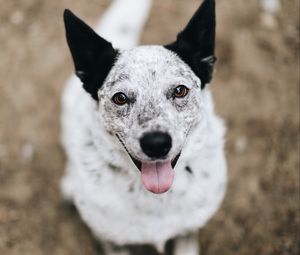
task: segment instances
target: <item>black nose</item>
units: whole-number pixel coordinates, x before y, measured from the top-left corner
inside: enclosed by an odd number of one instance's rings
[[[161,158],[167,155],[171,148],[172,144],[172,140],[169,134],[160,132],[149,132],[144,135],[140,140],[140,144],[142,149],[145,154],[152,158]]]

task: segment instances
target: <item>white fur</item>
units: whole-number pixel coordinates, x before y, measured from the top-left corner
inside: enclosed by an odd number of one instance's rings
[[[133,47],[138,44],[139,38],[143,27],[148,17],[152,2],[151,0],[114,0],[109,8],[105,13],[101,19],[96,26],[96,32],[98,33],[109,41],[112,42],[114,47],[124,49],[129,49]]]
[[[109,74],[103,86],[99,91],[100,100],[99,104],[84,91],[78,79],[73,76],[67,83],[62,102],[62,139],[68,158],[65,176],[62,181],[62,189],[64,197],[75,204],[82,218],[91,229],[96,237],[102,240],[112,242],[118,245],[131,244],[153,244],[158,250],[162,251],[166,241],[173,237],[194,233],[208,221],[218,208],[223,198],[226,184],[226,164],[224,156],[223,144],[224,128],[222,121],[215,115],[210,91],[206,89],[200,90],[200,81],[184,63],[174,54],[159,46],[144,46],[123,52]],[[140,112],[145,112],[142,108],[153,98],[155,111],[160,110],[167,113],[159,121],[171,133],[175,145],[170,152],[170,157],[175,155],[182,149],[181,155],[175,168],[175,179],[171,189],[166,194],[156,195],[144,189],[141,180],[140,173],[131,160],[124,148],[114,136],[108,133],[113,130],[119,132],[120,127],[118,121],[113,115],[114,109],[106,116],[104,104],[109,105],[109,98],[112,92],[110,85],[116,78],[118,73],[127,71],[135,82],[135,86],[122,82],[114,85],[113,89],[129,89],[137,94],[138,98],[135,109],[131,111],[128,120],[131,125],[123,129],[126,147],[134,155],[141,160],[148,159],[139,150],[137,145],[139,135],[146,130],[156,128],[153,122],[143,128],[137,126],[135,116]],[[177,114],[174,107],[162,98],[157,97],[171,85],[181,81],[191,87],[191,98],[197,98],[194,106]],[[197,241],[188,241],[179,241],[176,247],[176,255],[197,255]],[[172,70],[179,65],[183,74],[180,81],[176,80]],[[151,81],[141,77],[155,68],[156,73]],[[140,58],[147,60],[138,67],[131,63]],[[122,70],[123,62],[128,64],[128,70]],[[184,168],[188,165],[193,170],[192,174]],[[166,64],[164,60],[170,60],[174,66]],[[184,123],[175,122],[180,118]],[[169,126],[165,123],[174,123]],[[112,169],[119,168],[118,172]]]

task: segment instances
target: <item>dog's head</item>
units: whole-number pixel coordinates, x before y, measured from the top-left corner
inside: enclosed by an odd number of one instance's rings
[[[142,46],[123,51],[115,50],[109,42],[99,36],[89,27],[67,9],[64,14],[67,39],[75,65],[76,73],[83,83],[84,88],[98,104],[99,116],[102,120],[107,131],[117,137],[137,167],[141,170],[144,186],[149,190],[155,193],[162,193],[168,190],[172,184],[174,173],[173,169],[179,157],[184,144],[191,128],[201,120],[202,100],[202,95],[201,91],[211,79],[215,60],[214,52],[215,44],[215,0],[205,0],[183,31],[179,33],[175,42],[164,46]]]

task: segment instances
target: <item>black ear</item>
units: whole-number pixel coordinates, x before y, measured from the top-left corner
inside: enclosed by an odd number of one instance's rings
[[[178,34],[177,39],[174,43],[164,46],[168,49],[174,52],[180,56],[192,69],[195,73],[200,79],[202,83],[202,88],[204,88],[206,84],[210,82],[212,78],[213,68],[216,59],[214,51],[215,49],[215,28],[216,24],[215,11],[215,0],[204,0],[204,1],[182,32]]]
[[[94,99],[98,100],[97,92],[101,86],[113,65],[117,55],[117,51],[113,49],[112,44],[102,38],[93,31],[90,27],[68,10],[64,10],[64,20],[67,40],[72,56],[74,62],[76,75],[80,78],[86,91],[91,94]]]

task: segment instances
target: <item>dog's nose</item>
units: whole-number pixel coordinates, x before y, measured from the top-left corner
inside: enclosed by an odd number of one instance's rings
[[[169,134],[156,131],[157,132],[150,132],[145,134],[140,140],[140,145],[144,153],[148,156],[152,158],[161,158],[167,155],[171,148],[172,144],[172,140],[170,135]]]

